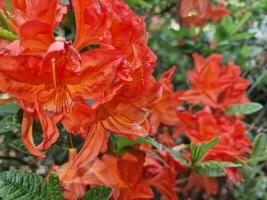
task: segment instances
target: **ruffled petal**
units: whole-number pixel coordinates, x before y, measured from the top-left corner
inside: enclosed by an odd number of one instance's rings
[[[23,52],[32,53],[44,53],[53,42],[54,41],[53,34],[53,28],[48,23],[36,20],[32,20],[34,21],[29,21],[23,24],[20,29],[20,38],[21,44],[24,48]]]
[[[74,47],[79,50],[91,44],[97,44],[101,41],[104,36],[108,23],[109,20],[108,15],[110,8],[110,3],[106,3],[110,1],[90,0],[71,0],[74,9],[76,24],[76,36],[74,44]]]

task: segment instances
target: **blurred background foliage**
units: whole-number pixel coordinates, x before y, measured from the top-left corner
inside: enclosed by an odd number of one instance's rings
[[[221,21],[216,23],[212,22],[207,24],[202,28],[195,27],[191,28],[182,27],[179,22],[179,17],[178,8],[179,0],[125,0],[139,15],[146,17],[147,29],[149,36],[148,43],[158,57],[158,65],[154,73],[157,78],[165,71],[174,65],[177,68],[174,81],[176,90],[187,88],[186,72],[193,68],[192,53],[199,53],[205,56],[215,53],[221,53],[224,57],[224,62],[232,60],[241,67],[243,77],[247,78],[251,83],[248,93],[251,101],[261,103],[264,107],[261,111],[247,118],[247,124],[248,132],[253,140],[256,133],[260,133],[267,134],[267,0],[225,0],[227,6],[231,11],[231,15],[226,17]],[[48,157],[45,160],[39,161],[33,157],[28,155],[26,150],[20,138],[20,132],[21,112],[15,104],[8,104],[4,106],[0,104],[0,171],[5,171],[11,168],[18,168],[29,171],[33,171],[38,174],[45,176],[53,163],[60,164],[64,163],[67,158],[68,140],[67,135],[62,128],[61,137],[57,143],[48,153]],[[228,200],[232,199],[245,200],[267,200],[267,163],[262,162],[258,165],[247,167],[242,170],[246,181],[237,183],[235,186],[229,186],[222,178],[220,192],[217,197],[210,197],[198,191],[191,195],[197,197],[193,199],[223,199]],[[58,36],[65,36],[69,39],[73,39],[75,34],[73,13],[69,13],[63,21],[61,29],[57,29],[55,34]],[[34,133],[40,133],[40,128],[37,122],[34,127]],[[80,138],[73,138],[75,146],[81,145]],[[69,0],[63,0],[64,3],[68,4]],[[35,140],[40,140],[36,134]]]

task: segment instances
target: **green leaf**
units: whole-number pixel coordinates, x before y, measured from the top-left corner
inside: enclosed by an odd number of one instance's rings
[[[148,9],[152,7],[150,4],[143,0],[126,0],[127,3],[133,6],[135,5],[139,5],[144,8],[148,8]]]
[[[108,187],[104,186],[97,186],[97,187],[90,189],[85,195],[82,199],[83,200],[108,200],[111,195],[112,191],[112,189]]]
[[[192,163],[199,161],[201,161],[207,152],[213,147],[221,140],[219,139],[221,138],[217,137],[207,143],[201,143],[197,145],[196,145],[192,143],[190,146],[190,150]]]
[[[12,8],[12,4],[11,0],[5,0],[5,8],[8,13],[11,14]]]
[[[17,104],[13,103],[8,103],[10,104],[6,104],[0,105],[0,115],[3,116],[7,115],[8,114],[16,114],[18,112],[19,108]]]
[[[126,151],[134,145],[137,144],[144,143],[154,147],[159,150],[164,150],[168,152],[171,156],[180,162],[185,165],[188,165],[188,163],[186,159],[177,151],[171,149],[159,143],[152,138],[148,137],[140,137],[136,139],[132,140],[129,139],[125,137],[115,136],[114,138],[113,136],[112,142],[115,149],[113,149],[113,152],[116,153],[122,153]]]
[[[1,27],[0,28],[0,37],[7,40],[11,41],[15,41],[17,39],[17,35],[16,35],[13,33]]]
[[[251,38],[255,36],[255,33],[238,33],[240,34],[236,34],[229,37],[229,40],[234,41],[242,40]]]
[[[0,174],[0,197],[4,200],[48,200],[50,199],[48,194],[49,194],[48,186],[45,180],[41,177],[32,173],[19,171],[15,170],[11,170],[11,171],[4,172]]]
[[[64,200],[62,193],[61,194],[60,182],[57,174],[53,173],[51,173],[49,177],[49,182],[48,182],[49,184],[48,185],[50,193],[50,199],[57,200]]]
[[[32,173],[15,170],[11,170],[1,173],[0,174],[0,197],[4,200],[60,200],[64,200],[60,189],[60,185],[59,180],[57,174],[53,173],[49,176],[49,180],[48,182],[42,177]]]
[[[239,22],[235,25],[234,26],[233,31],[232,29],[231,34],[237,33],[243,26],[250,18],[252,14],[250,13],[246,13]]]
[[[66,5],[70,5],[70,0],[61,0],[61,3]]]
[[[253,152],[252,155],[254,157],[259,157],[263,156],[267,154],[267,136],[264,134],[260,134],[256,136],[252,151]]]
[[[160,144],[152,138],[148,137],[141,137],[135,140],[137,141],[135,142],[140,143],[145,143],[154,147],[159,150],[164,150],[168,152],[171,156],[180,162],[185,165],[188,165],[188,163],[186,159],[177,151],[171,149],[161,144]]]
[[[21,139],[11,139],[8,143],[8,145],[23,153],[28,154],[30,153],[28,151]]]
[[[226,109],[225,113],[228,115],[247,115],[252,114],[262,109],[264,107],[261,104],[252,102],[253,103],[243,104],[236,104],[231,106]]]
[[[233,24],[233,20],[231,16],[225,16],[221,22],[222,27],[226,30],[227,33],[231,33],[233,29],[234,25]]]
[[[254,141],[253,149],[252,150],[252,156],[248,162],[249,163],[256,163],[258,162],[267,160],[267,136],[264,134],[260,134],[258,135],[257,135]]]
[[[217,177],[224,176],[225,174],[225,167],[239,167],[243,165],[234,163],[230,162],[226,162],[212,161],[208,161],[206,162],[198,162],[193,166],[193,170],[200,175],[204,176]]]
[[[7,116],[3,118],[0,122],[0,134],[6,133],[10,131],[14,131],[19,129],[19,125],[17,123],[16,124],[14,119],[13,116]]]
[[[9,28],[7,20],[5,16],[0,12],[0,18],[1,26],[5,29],[11,31],[11,29]]]

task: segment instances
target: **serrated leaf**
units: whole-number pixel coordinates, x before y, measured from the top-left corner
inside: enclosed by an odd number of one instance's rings
[[[53,173],[51,173],[49,177],[49,185],[48,183],[50,194],[50,199],[53,200],[64,200],[62,193],[61,194],[60,182],[57,174]]]
[[[217,144],[220,140],[220,139],[221,138],[217,137],[212,140],[206,143],[201,143],[197,145],[191,144],[190,147],[191,159],[193,163],[199,161],[201,161],[209,150]]]
[[[226,109],[225,113],[228,115],[247,115],[252,114],[262,109],[264,107],[261,104],[257,103],[256,103],[252,102],[254,103],[242,104],[236,104],[231,106]]]
[[[230,162],[226,162],[212,161],[207,161],[205,162],[198,162],[194,164],[193,169],[194,171],[200,175],[205,176],[213,177],[217,177],[224,176],[225,174],[225,167],[239,167],[243,165],[234,163]]]
[[[0,197],[5,200],[48,200],[50,199],[48,194],[49,194],[48,186],[45,180],[41,177],[37,175],[32,173],[19,171],[15,170],[11,170],[11,171],[4,172],[0,174]]]
[[[85,195],[82,199],[83,200],[108,200],[112,192],[112,189],[108,187],[104,186],[97,186],[97,187],[90,189]]]

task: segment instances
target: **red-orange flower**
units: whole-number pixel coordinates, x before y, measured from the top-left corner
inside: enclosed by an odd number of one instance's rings
[[[246,160],[246,155],[251,153],[250,148],[252,144],[247,135],[246,134],[245,128],[241,120],[237,117],[229,117],[218,114],[219,113],[213,114],[208,108],[204,108],[204,109],[194,114],[184,111],[178,112],[178,116],[181,123],[179,128],[192,142],[196,144],[204,142],[208,142],[216,137],[220,137],[220,141],[211,149],[208,152],[203,159],[205,161],[224,161],[235,162],[237,159]],[[184,189],[186,193],[194,187],[199,187],[204,189],[208,194],[213,195],[217,193],[218,187],[216,179],[212,178],[203,177],[199,175],[192,173],[189,178],[187,185]],[[235,182],[238,180],[242,179],[242,176],[238,170],[229,168],[230,169],[225,169],[228,177],[231,182]]]
[[[198,26],[202,27],[210,20],[217,21],[221,19],[225,16],[230,14],[230,11],[221,3],[217,6],[212,5],[208,0],[182,0],[180,1],[179,12],[179,16],[182,24],[189,27]]]
[[[192,26],[202,26],[206,24],[208,20],[207,15],[208,4],[208,0],[181,0],[180,2],[179,15],[181,22],[183,25],[191,27]]]
[[[9,94],[16,99],[24,110],[22,129],[22,139],[31,153],[39,157],[45,156],[39,151],[47,149],[55,142],[59,134],[56,125],[60,121],[69,132],[78,134],[85,138],[92,126],[101,126],[115,133],[131,135],[142,135],[147,133],[143,126],[147,114],[143,108],[161,95],[160,86],[152,77],[152,73],[155,62],[155,57],[146,44],[147,37],[143,20],[134,14],[128,6],[122,1],[105,1],[93,0],[89,1],[77,0],[72,1],[76,21],[77,35],[73,46],[62,38],[56,41],[53,35],[53,31],[59,20],[58,12],[59,2],[56,0],[42,6],[44,1],[14,1],[14,16],[19,8],[24,17],[17,27],[19,39],[16,43],[19,47],[16,51],[3,53],[0,57],[0,90]],[[36,147],[32,137],[32,124],[34,119],[38,119],[43,127],[43,142]],[[80,53],[78,51],[92,44],[99,44],[99,48]],[[127,26],[127,35],[124,40],[120,40],[115,37]],[[15,24],[16,18],[12,18],[9,22]],[[32,8],[36,8],[33,13],[28,13]]]
[[[204,58],[197,54],[194,54],[193,56],[195,64],[195,71],[188,71],[188,77],[190,81],[192,88],[186,91],[180,99],[195,104],[201,103],[201,104],[215,108],[224,109],[233,104],[247,103],[248,101],[246,94],[246,90],[249,86],[249,82],[245,79],[240,76],[240,68],[231,61],[229,62],[227,66],[222,65],[222,56],[218,54],[214,54],[206,58]]]
[[[84,181],[91,185],[97,184],[103,184],[113,188],[113,199],[125,200],[138,199],[152,199],[153,195],[153,192],[149,185],[143,176],[143,164],[145,160],[145,153],[138,151],[134,151],[125,154],[119,157],[108,155],[103,155],[102,161],[97,159],[87,175],[84,177]],[[89,178],[94,176],[95,180]]]
[[[76,200],[82,197],[86,191],[88,186],[87,182],[83,180],[83,178],[91,167],[99,152],[103,147],[103,140],[105,140],[105,131],[100,125],[91,127],[91,134],[88,134],[84,144],[82,148],[78,154],[76,149],[69,149],[69,158],[68,162],[61,166],[53,166],[50,172],[56,172],[59,176],[64,196],[66,200]]]
[[[209,195],[216,195],[218,192],[218,186],[219,188],[216,178],[208,177],[201,176],[195,173],[191,173],[188,179],[188,183],[187,184],[183,190],[185,194],[187,194],[194,188],[198,188],[202,189]]]
[[[178,120],[176,113],[180,103],[179,98],[181,96],[181,92],[174,92],[172,81],[175,71],[175,67],[172,67],[172,68],[165,72],[163,74],[159,81],[161,83],[163,90],[163,94],[161,98],[157,101],[151,105],[150,104],[149,108],[151,115],[149,119],[150,124],[151,128],[150,134],[153,135],[157,134],[158,129],[161,124],[172,126],[173,124],[173,126],[177,124]]]
[[[178,117],[182,123],[180,125],[184,134],[189,137],[192,142],[196,144],[203,142],[208,142],[216,137],[220,137],[220,141],[211,149],[205,157],[204,160],[208,160],[229,161],[234,162],[238,158],[245,159],[245,154],[250,153],[251,142],[246,134],[245,128],[241,120],[237,117],[229,117],[218,114],[213,114],[208,108],[204,108],[204,109],[194,114],[184,111],[178,112]]]
[[[230,10],[227,9],[223,3],[219,3],[217,6],[211,5],[208,7],[208,12],[210,17],[213,21],[217,21],[221,20],[224,16],[230,15]]]

